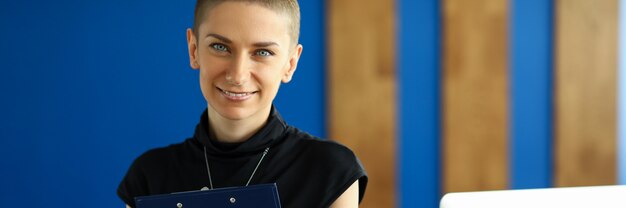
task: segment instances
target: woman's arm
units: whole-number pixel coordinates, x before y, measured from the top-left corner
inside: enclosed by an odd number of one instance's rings
[[[133,208],[128,205],[126,205],[126,208]]]
[[[357,179],[335,202],[329,207],[334,208],[356,208],[358,207],[359,199],[359,184]]]

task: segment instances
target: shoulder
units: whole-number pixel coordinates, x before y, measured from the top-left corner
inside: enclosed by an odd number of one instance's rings
[[[296,149],[302,150],[306,156],[298,158],[308,166],[308,172],[319,177],[324,177],[319,181],[326,181],[325,185],[329,193],[329,203],[333,202],[352,185],[355,181],[359,181],[359,201],[361,201],[364,195],[368,180],[367,174],[362,164],[355,153],[348,147],[336,141],[321,138],[313,136],[307,133],[294,128],[293,133],[294,136],[301,147]]]
[[[351,163],[357,163],[357,157],[353,151],[349,148],[342,144],[332,140],[325,139],[321,139],[313,139],[302,141],[311,148],[312,152],[314,152],[319,159],[331,160],[340,163],[348,162]]]
[[[181,156],[177,153],[182,147],[184,143],[180,143],[176,144],[172,144],[164,147],[159,147],[147,150],[136,158],[134,160],[129,168],[126,176],[124,180],[127,181],[139,181],[143,180],[145,181],[148,177],[160,174],[164,172],[160,170],[162,170],[171,168],[172,165],[176,163],[177,157]]]
[[[179,142],[178,144],[174,144],[163,147],[154,148],[146,151],[135,159],[131,168],[135,167],[136,168],[148,168],[148,169],[163,165],[165,161],[166,162],[174,159],[177,154],[178,150],[182,148],[183,144]]]
[[[329,157],[333,158],[356,159],[356,156],[352,150],[346,146],[336,141],[328,139],[323,139],[319,137],[310,134],[294,127],[291,127],[291,136],[296,138],[299,145],[303,146],[304,148],[317,156],[321,158],[325,158]]]
[[[336,141],[327,139],[323,139],[302,131],[294,127],[291,134],[297,141],[297,145],[301,148],[296,148],[306,154],[306,158],[316,161],[311,164],[316,164],[324,166],[331,166],[334,168],[342,169],[342,168],[363,170],[362,166],[355,153],[348,147]]]

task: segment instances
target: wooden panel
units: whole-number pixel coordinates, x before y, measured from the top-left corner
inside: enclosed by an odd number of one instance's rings
[[[507,27],[508,19],[507,0],[444,0],[443,5],[444,18],[443,87],[443,175],[443,192],[508,189],[508,148],[507,144],[508,128],[508,112]]]
[[[329,132],[330,138],[335,139],[351,148],[363,162],[370,178],[365,199],[360,207],[395,207],[395,169],[395,125],[396,121],[395,114],[396,99],[395,94],[395,53],[394,2],[377,0],[338,0],[327,2],[329,27],[328,34],[328,68],[329,118]]]
[[[572,186],[614,184],[616,180],[616,87],[617,59],[617,30],[618,0],[604,0],[600,1],[580,0],[556,0],[556,31],[555,114],[555,157],[555,181],[557,186]]]

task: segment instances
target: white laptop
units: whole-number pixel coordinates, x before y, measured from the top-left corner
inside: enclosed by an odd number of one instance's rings
[[[440,202],[440,208],[561,208],[626,208],[626,185],[621,185],[617,186],[598,186],[580,187],[558,188],[533,189],[515,190],[489,191],[449,193],[443,196]]]

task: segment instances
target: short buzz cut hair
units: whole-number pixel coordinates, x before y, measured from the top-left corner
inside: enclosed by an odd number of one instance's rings
[[[299,36],[300,28],[300,9],[297,0],[197,0],[195,8],[193,30],[196,37],[198,37],[198,33],[199,27],[204,19],[207,17],[208,12],[220,4],[228,1],[235,2],[242,2],[258,4],[276,12],[284,14],[288,16],[290,21],[289,26],[289,30],[292,43],[297,44]]]

